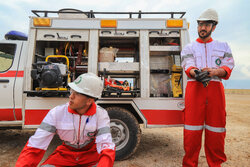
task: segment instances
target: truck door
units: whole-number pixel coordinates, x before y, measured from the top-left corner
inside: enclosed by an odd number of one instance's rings
[[[19,65],[24,61],[20,61],[21,55],[23,48],[23,43],[25,42],[19,41],[0,41],[0,97],[0,125],[7,124],[9,124],[5,122],[21,122],[22,118],[22,90],[23,76],[24,72],[23,69],[23,65]]]

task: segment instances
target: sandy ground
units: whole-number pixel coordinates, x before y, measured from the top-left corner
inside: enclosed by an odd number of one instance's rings
[[[130,159],[122,161],[116,161],[114,165],[116,167],[180,167],[182,162],[182,158],[184,154],[183,145],[183,127],[175,127],[173,128],[168,128],[146,129],[142,128],[142,136],[140,145],[137,151]],[[226,152],[228,160],[223,165],[223,167],[246,167],[250,166],[250,93],[248,94],[226,94],[227,106],[227,121]],[[21,151],[28,139],[35,131],[30,130],[0,130],[0,167],[13,167]],[[206,158],[202,147],[199,160],[199,167],[207,167]],[[49,155],[59,142],[58,138],[54,138],[44,158],[45,158]]]

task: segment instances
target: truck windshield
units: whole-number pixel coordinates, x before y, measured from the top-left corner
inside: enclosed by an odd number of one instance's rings
[[[0,44],[0,72],[2,72],[6,71],[11,67],[14,57],[16,48],[16,44]]]

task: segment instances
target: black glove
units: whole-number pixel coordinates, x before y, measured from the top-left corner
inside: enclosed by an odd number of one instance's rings
[[[208,86],[209,82],[211,79],[212,78],[208,76],[209,74],[209,72],[208,71],[204,71],[197,70],[193,71],[195,72],[195,78],[197,81],[202,83],[204,87],[207,87]]]

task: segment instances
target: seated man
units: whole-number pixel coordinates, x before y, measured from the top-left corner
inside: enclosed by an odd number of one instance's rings
[[[112,167],[115,159],[115,145],[112,141],[112,137],[110,131],[110,120],[106,110],[95,104],[95,100],[101,97],[103,86],[101,79],[94,74],[90,73],[80,75],[74,82],[68,84],[72,91],[68,103],[58,106],[50,110],[33,136],[31,136],[21,153],[16,163],[16,167],[27,166],[37,166],[41,160],[53,137],[57,133],[60,138],[64,143],[56,148],[56,149],[41,166],[84,166],[91,166]]]

